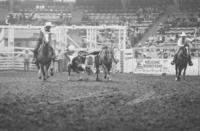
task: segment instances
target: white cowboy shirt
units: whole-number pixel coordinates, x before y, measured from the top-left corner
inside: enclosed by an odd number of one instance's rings
[[[48,32],[43,29],[41,29],[41,33],[42,32],[44,37],[43,38],[45,42],[51,43],[51,38],[52,32]]]
[[[185,42],[184,44],[182,40],[184,39],[180,38],[179,37],[177,44],[179,47],[182,47],[186,44],[188,44],[194,40],[194,38],[185,38]]]

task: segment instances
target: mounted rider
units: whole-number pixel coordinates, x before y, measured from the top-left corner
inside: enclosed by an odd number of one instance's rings
[[[188,58],[189,66],[192,66],[193,64],[191,60],[190,47],[190,42],[194,41],[195,38],[189,38],[187,36],[185,32],[181,32],[183,33],[181,34],[179,39],[178,40],[177,44],[179,48],[175,54],[172,62],[170,63],[173,65],[174,65],[177,58],[177,54],[179,53],[180,49],[184,47],[188,49],[188,53],[187,51],[188,55]],[[196,36],[196,31],[195,29],[194,37]]]
[[[52,40],[51,38],[52,34],[51,29],[53,26],[51,22],[46,22],[44,27],[40,30],[39,38],[37,44],[37,45],[33,52],[34,54],[33,63],[36,63],[37,61],[38,50],[43,43],[44,42],[48,44],[49,44],[49,46],[52,50],[53,53],[52,58],[53,59],[55,59],[55,52],[52,46],[51,45],[51,40]]]

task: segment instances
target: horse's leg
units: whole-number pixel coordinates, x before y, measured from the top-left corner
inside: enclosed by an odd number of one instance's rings
[[[99,69],[99,65],[95,65],[96,71],[96,81],[99,81],[99,76],[100,70]]]
[[[68,80],[70,80],[71,70],[71,64],[68,64],[67,68],[68,74]]]
[[[112,65],[112,63],[111,63],[107,66],[108,74],[108,80],[112,80],[111,77],[110,72]]]
[[[99,57],[97,56],[95,56],[95,61],[96,75],[96,81],[99,81],[99,72],[100,74],[99,65],[100,65],[99,61]]]
[[[99,79],[99,67],[96,67],[96,81],[100,80]]]
[[[184,68],[183,75],[183,80],[185,80],[185,78],[187,66]]]
[[[108,77],[108,70],[105,64],[102,64],[103,70],[104,68],[104,72],[105,76],[104,74],[104,79],[108,79],[107,75]]]
[[[81,81],[82,79],[80,72],[82,72],[77,69],[76,72],[78,75],[78,80]]]
[[[53,60],[52,60],[50,64],[51,68],[50,66],[50,73],[52,77],[54,74],[54,68],[55,64]]]
[[[49,68],[51,63],[50,63],[46,65],[46,78],[48,79],[50,77],[49,74]]]
[[[41,70],[43,78],[43,80],[46,80],[45,76],[45,72],[44,65],[41,65]]]
[[[38,65],[38,79],[41,79],[42,78],[41,73],[41,66]]]
[[[182,69],[183,68],[179,67],[178,78],[178,80],[181,80],[181,77]]]
[[[179,80],[178,79],[178,69],[176,64],[175,66],[175,81]]]
[[[47,65],[44,65],[44,80],[47,80],[48,74]]]

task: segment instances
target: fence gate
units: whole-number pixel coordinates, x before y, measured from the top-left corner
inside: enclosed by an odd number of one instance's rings
[[[65,51],[69,46],[73,46],[75,50],[93,50],[100,49],[103,44],[107,44],[112,43],[111,45],[115,47],[116,56],[119,61],[119,63],[115,66],[115,70],[120,72],[124,72],[124,54],[126,46],[127,31],[125,26],[77,26],[71,25],[73,26],[59,26],[52,28],[53,36],[53,46],[56,51],[60,49]],[[36,46],[38,37],[39,37],[39,32],[42,27],[38,26],[0,26],[0,70],[11,70],[9,69],[23,70],[23,54],[26,49],[30,50],[30,54],[33,54],[31,50]],[[31,64],[31,70],[35,70],[35,66]]]

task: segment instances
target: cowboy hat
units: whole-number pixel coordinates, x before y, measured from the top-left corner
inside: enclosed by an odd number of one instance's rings
[[[53,26],[51,22],[46,22],[44,27],[52,27]]]
[[[179,36],[183,37],[188,35],[184,32],[181,32],[183,33]]]

